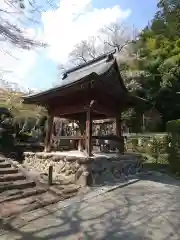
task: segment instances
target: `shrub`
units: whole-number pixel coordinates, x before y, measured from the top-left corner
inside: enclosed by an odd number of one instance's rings
[[[28,132],[32,130],[35,125],[36,121],[36,118],[34,118],[30,117],[32,118],[27,118],[24,123],[23,127],[23,131],[26,132]]]
[[[22,142],[28,142],[28,141],[32,136],[31,132],[21,131],[20,130],[18,137],[18,139]]]
[[[168,122],[167,125],[167,129],[169,141],[168,152],[169,154],[168,159],[170,166],[172,172],[179,174],[180,172],[180,119],[176,119],[178,120],[173,120]]]
[[[167,150],[168,140],[167,142],[168,137],[167,134],[148,134],[150,135],[142,134],[138,134],[136,135],[127,137],[127,141],[126,146],[127,151],[135,151],[140,153],[144,153],[149,155],[156,159],[157,162],[159,158],[160,158],[162,154],[167,154]]]
[[[0,144],[1,148],[3,151],[12,150],[14,146],[14,135],[13,137],[14,131],[13,122],[12,118],[5,118],[2,122],[1,120],[0,127]]]

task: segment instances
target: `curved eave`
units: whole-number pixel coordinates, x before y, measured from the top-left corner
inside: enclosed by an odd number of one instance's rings
[[[22,97],[23,101],[23,103],[28,104],[38,104],[43,105],[46,101],[49,98],[57,96],[61,97],[63,94],[66,95],[72,90],[73,91],[79,90],[79,85],[84,83],[88,85],[88,81],[94,80],[98,82],[98,77],[103,76],[113,69],[115,69],[115,73],[118,77],[119,81],[115,82],[111,81],[112,87],[111,89],[112,93],[117,91],[117,85],[123,92],[127,93],[128,91],[119,72],[118,65],[115,58],[111,61],[106,63],[106,64],[105,68],[97,72],[91,72],[90,74],[86,75],[83,77],[74,81],[72,81],[72,76],[70,76],[71,82],[67,84],[63,85],[35,94],[27,96]],[[110,76],[109,79],[112,80],[113,76]],[[69,91],[68,92],[65,90],[69,89]]]
[[[144,108],[145,105],[148,109],[154,106],[153,105],[150,101],[149,101],[143,98],[136,96],[129,95],[129,99],[132,106],[132,107],[141,106],[142,106],[143,110]]]
[[[103,62],[98,63],[97,61],[94,65],[89,67],[89,65],[84,68],[78,68],[72,71],[66,72],[68,73],[60,86],[55,87],[45,91],[31,95],[22,97],[23,103],[28,104],[35,104],[44,106],[49,104],[49,100],[58,97],[67,96],[67,99],[73,93],[79,91],[83,83],[85,89],[89,87],[89,82],[93,80],[95,81],[94,87],[101,90],[111,94],[120,104],[123,98],[125,98],[125,105],[127,101],[127,107],[132,105],[133,106],[144,102],[148,103],[148,101],[144,99],[135,96],[131,96],[127,89],[125,85],[122,77],[119,71],[119,68],[116,59],[108,60],[104,59]],[[74,71],[78,69],[78,72]]]
[[[73,88],[76,85],[81,84],[89,80],[90,79],[96,78],[98,75],[94,72],[90,74],[83,78],[78,80],[78,81],[67,84],[63,86],[60,86],[52,88],[48,90],[31,95],[27,96],[23,96],[22,99],[24,104],[41,104],[43,100],[45,100],[47,97],[51,97],[55,95],[53,94],[59,94],[65,92],[63,91],[69,88]]]
[[[121,75],[117,61],[116,59],[114,62],[114,67],[116,71],[118,76],[119,82],[121,86],[124,91],[124,92],[128,93],[128,90],[125,85],[122,75]]]

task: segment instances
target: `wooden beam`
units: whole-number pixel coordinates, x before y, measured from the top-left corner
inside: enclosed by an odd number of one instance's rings
[[[51,150],[52,137],[53,127],[53,123],[54,117],[51,115],[49,115],[47,121],[47,128],[45,140],[45,146],[44,151],[46,152],[50,152]]]
[[[98,102],[96,102],[93,106],[92,108],[93,112],[100,113],[105,115],[109,117],[115,117],[117,114],[117,112],[106,106],[105,106],[102,104]]]
[[[77,105],[73,104],[75,105],[70,105],[60,106],[56,108],[51,110],[52,111],[54,116],[62,116],[62,117],[66,115],[69,115],[78,113],[85,112],[85,104],[79,104]]]
[[[118,101],[115,99],[114,99],[113,95],[108,94],[107,91],[102,91],[102,89],[98,88],[100,89],[96,89],[93,93],[92,96],[96,101],[97,99],[98,103],[102,102],[104,105],[111,109],[116,110],[119,108],[119,99]]]
[[[86,90],[79,89],[79,91],[75,92],[70,95],[60,96],[58,98],[58,96],[51,99],[50,99],[48,103],[52,110],[53,109],[58,108],[66,106],[75,105],[81,104],[82,102],[84,103],[88,101],[87,94]]]
[[[82,140],[86,138],[83,136],[59,136],[55,138],[58,140]]]
[[[25,102],[30,104],[35,103],[33,104],[39,103],[41,106],[41,104],[45,104],[50,105],[51,102],[56,98],[60,99],[60,97],[69,96],[70,98],[72,94],[79,91],[79,89],[83,89],[83,91],[89,88],[89,84],[90,80],[95,78],[96,77],[94,73],[93,73],[89,75],[80,80],[75,84],[70,85],[72,86],[56,87],[58,88],[51,91],[52,90],[39,94],[36,96],[30,98],[30,97],[25,99]]]
[[[114,111],[119,111],[123,112],[124,110],[122,109],[126,108],[125,109],[129,108],[129,104],[130,105],[128,102],[129,96],[126,92],[122,92],[119,97],[118,99],[113,96],[113,94],[109,93],[107,88],[103,88],[105,87],[102,85],[100,85],[93,93],[93,98],[98,100],[99,104],[101,102],[106,106],[113,110]]]

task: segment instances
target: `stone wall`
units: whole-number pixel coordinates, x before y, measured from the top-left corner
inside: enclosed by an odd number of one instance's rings
[[[118,157],[107,157],[101,156],[103,157],[98,157],[92,162],[91,167],[90,169],[93,182],[94,185],[99,184],[106,182],[109,182],[123,178],[123,179],[136,174],[141,170],[142,166],[143,159],[140,155],[132,154],[123,154],[125,155],[121,155]]]
[[[82,177],[88,175],[87,171],[87,165],[88,159],[84,158],[81,158],[73,156],[66,156],[56,155],[45,153],[39,153],[27,152],[25,153],[24,154],[24,160],[23,165],[29,169],[38,171],[39,173],[47,175],[48,173],[49,166],[53,166],[53,180],[57,180],[56,181],[64,179],[74,183],[84,184],[82,180],[81,179]]]
[[[56,155],[48,153],[39,153],[27,152],[24,154],[25,158],[23,165],[29,169],[38,171],[38,172],[47,176],[49,167],[50,165],[53,166],[53,180],[56,181],[60,180],[65,179],[73,183],[76,183],[82,185],[90,185],[101,184],[106,181],[110,181],[130,175],[135,174],[140,168],[142,160],[140,156],[136,155],[126,155],[126,154],[114,157],[98,156],[90,158],[86,158],[71,156],[66,156]]]

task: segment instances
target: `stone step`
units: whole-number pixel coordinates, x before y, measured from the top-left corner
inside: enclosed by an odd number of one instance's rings
[[[10,217],[21,212],[27,212],[35,210],[58,202],[59,200],[59,198],[47,192],[46,193],[35,196],[31,196],[26,198],[21,199],[7,202],[1,203],[0,206],[1,217]]]
[[[27,178],[21,173],[16,173],[14,174],[8,174],[0,175],[0,182],[12,181],[23,180]]]
[[[44,188],[37,187],[35,188],[30,188],[22,190],[18,190],[20,189],[5,191],[4,193],[1,197],[0,195],[0,203],[16,200],[29,197],[38,195],[46,192],[46,189]]]
[[[33,187],[36,185],[34,181],[26,180],[16,180],[18,181],[6,182],[0,182],[0,192],[2,192],[8,190],[19,189],[23,189]]]
[[[78,191],[80,187],[78,185],[72,184],[70,184],[65,186],[61,185],[57,185],[57,186],[55,185],[49,188],[52,192],[53,193],[63,197],[66,196],[71,195],[69,196],[74,195],[78,192]]]
[[[128,160],[132,161],[137,160],[137,156],[130,156],[125,155],[118,157],[118,160],[122,160],[123,161],[125,160],[130,161]]]
[[[8,168],[3,168],[1,169],[0,167],[0,174],[13,174],[18,173],[18,169],[17,168],[13,168],[12,167]]]
[[[51,194],[48,192],[45,193],[41,195],[37,196],[36,201],[29,205],[27,209],[28,213],[30,211],[37,210],[37,209],[45,207],[56,203],[62,200],[59,196]]]
[[[11,166],[11,164],[7,162],[0,162],[0,168],[10,168]]]
[[[3,162],[7,161],[6,160],[5,158],[0,158],[0,163]]]

